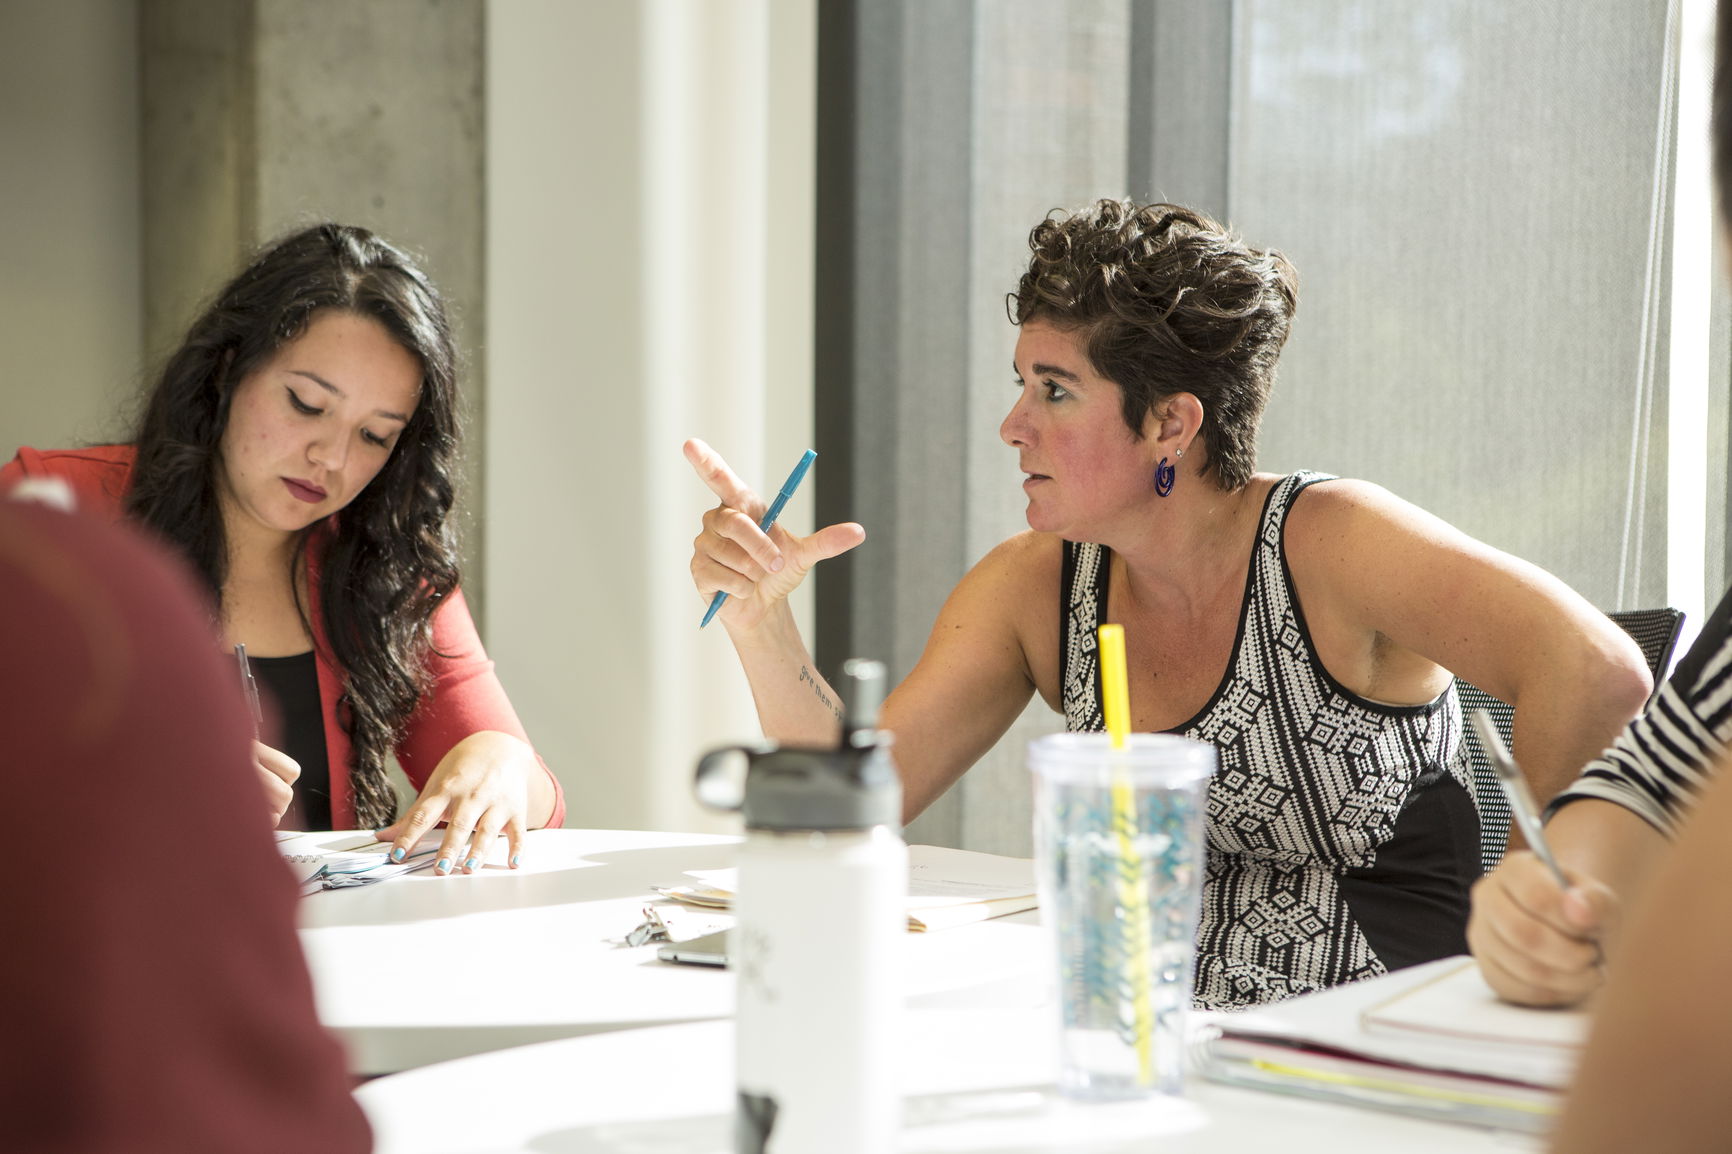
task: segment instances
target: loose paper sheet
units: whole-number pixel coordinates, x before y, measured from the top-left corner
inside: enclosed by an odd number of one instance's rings
[[[907,904],[911,930],[922,931],[967,924],[1037,908],[1033,861],[936,846],[909,846],[909,895]],[[729,907],[737,885],[737,869],[687,871],[697,885],[659,888],[657,892],[681,902],[715,908]]]

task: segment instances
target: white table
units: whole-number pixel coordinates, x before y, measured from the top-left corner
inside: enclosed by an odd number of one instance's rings
[[[911,1010],[904,1024],[905,1152],[970,1151],[1033,1154],[1081,1151],[1189,1154],[1278,1151],[1282,1154],[1341,1154],[1343,1150],[1436,1154],[1539,1150],[1533,1139],[1220,1086],[1193,1079],[1187,1099],[1098,1106],[1071,1104],[1052,1096],[1052,1023],[1045,1010],[976,1008]],[[710,1021],[574,1038],[477,1056],[377,1079],[355,1093],[376,1130],[376,1154],[629,1154],[731,1154],[733,1092],[732,1022]]]
[[[680,885],[684,871],[732,865],[734,837],[560,829],[530,834],[518,872],[494,865],[472,877],[406,876],[363,889],[331,892],[302,899],[302,930],[322,1019],[348,1042],[355,1072],[403,1071],[362,1085],[356,1095],[376,1127],[378,1153],[730,1152],[732,1120],[732,978],[726,971],[658,962],[652,946],[625,949],[616,943],[638,922],[655,885]],[[1227,1151],[1269,1148],[1292,1154],[1359,1148],[1418,1154],[1539,1149],[1531,1139],[1373,1113],[1193,1081],[1188,1099],[1095,1107],[1070,1104],[1052,1095],[1054,1043],[1044,975],[1044,940],[1031,914],[905,938],[904,1087],[907,1097],[904,1151]]]
[[[528,834],[519,871],[494,861],[474,876],[411,874],[363,888],[314,894],[301,902],[301,939],[311,969],[320,1019],[347,1043],[352,1072],[374,1075],[527,1043],[647,1025],[726,1018],[733,1009],[732,976],[723,970],[661,963],[653,946],[623,948],[618,941],[642,920],[642,907],[656,898],[650,887],[680,885],[686,870],[730,867],[737,838],[714,835],[547,829]],[[905,993],[910,1005],[1026,1005],[1041,996],[1041,935],[1032,915],[906,937]],[[727,919],[673,909],[692,933]]]

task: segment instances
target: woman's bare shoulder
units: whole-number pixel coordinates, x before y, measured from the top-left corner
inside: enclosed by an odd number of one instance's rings
[[[1373,482],[1342,477],[1307,485],[1290,509],[1283,532],[1283,555],[1314,629],[1328,632],[1329,619],[1350,622],[1356,627],[1388,633],[1387,612],[1373,607],[1421,593],[1434,594],[1440,582],[1461,580],[1463,564],[1475,572],[1495,553],[1440,519]]]
[[[1352,477],[1324,477],[1306,486],[1294,503],[1288,521],[1323,520],[1345,516],[1364,511],[1384,509],[1394,506],[1409,508],[1414,507],[1375,482]]]
[[[1283,537],[1289,560],[1332,556],[1350,561],[1353,550],[1387,539],[1390,534],[1438,538],[1459,536],[1452,528],[1428,512],[1373,482],[1350,478],[1333,478],[1308,485],[1289,510]]]

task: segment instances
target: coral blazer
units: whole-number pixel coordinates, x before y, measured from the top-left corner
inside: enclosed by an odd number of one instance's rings
[[[459,588],[436,609],[432,618],[432,645],[426,663],[431,685],[409,721],[395,751],[405,775],[419,791],[455,743],[480,730],[496,730],[529,741],[484,649]],[[42,451],[21,447],[13,461],[0,468],[0,493],[27,477],[59,477],[70,485],[81,509],[120,520],[135,453],[131,445],[108,445],[74,450]],[[352,750],[349,736],[338,719],[338,701],[344,690],[345,674],[335,665],[324,630],[317,578],[317,538],[309,552],[309,608],[331,781],[332,818],[336,828],[351,828],[356,823],[350,781]],[[561,784],[537,754],[537,758],[552,783],[555,801],[547,828],[561,826],[565,808]]]

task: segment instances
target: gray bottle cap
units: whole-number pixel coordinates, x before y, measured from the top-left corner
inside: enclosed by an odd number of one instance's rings
[[[868,737],[864,732],[854,734],[854,744],[841,748],[780,747],[751,756],[746,774],[741,809],[747,829],[784,831],[868,829],[877,826],[900,827],[901,789],[889,751],[890,734],[879,732]]]

